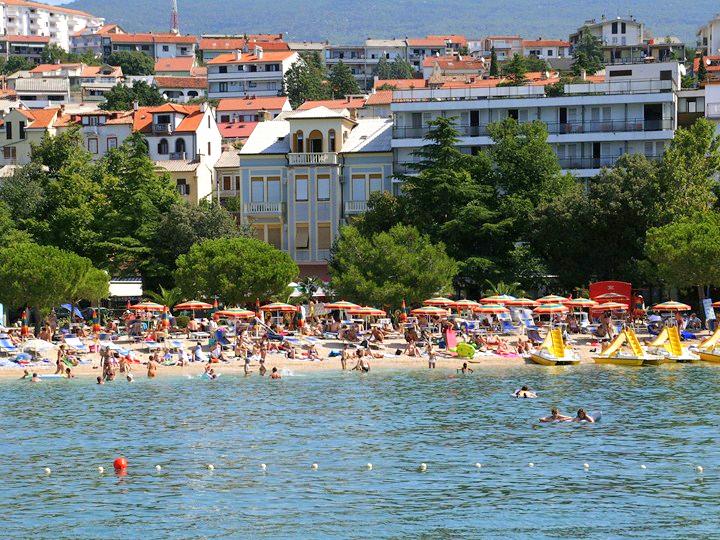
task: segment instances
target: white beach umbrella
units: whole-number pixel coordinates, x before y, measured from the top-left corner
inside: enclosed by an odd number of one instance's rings
[[[23,350],[28,351],[43,352],[55,348],[55,345],[47,341],[39,339],[31,339],[23,344]]]

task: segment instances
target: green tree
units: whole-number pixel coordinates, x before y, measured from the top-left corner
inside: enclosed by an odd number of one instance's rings
[[[109,65],[121,67],[125,76],[141,76],[154,74],[154,61],[150,56],[138,51],[116,51],[109,56],[107,62]]]
[[[649,229],[647,233],[646,250],[648,257],[657,267],[657,274],[665,284],[682,289],[696,286],[700,301],[704,298],[705,287],[720,284],[720,265],[717,264],[720,259],[720,214],[708,211],[681,219],[675,222],[659,227]]]
[[[499,68],[497,55],[494,46],[491,49],[491,54],[489,72],[490,77],[499,77]]]
[[[59,46],[55,44],[47,44],[41,52],[40,62],[44,64],[54,64],[58,63],[65,62],[68,54],[64,49]]]
[[[592,75],[604,68],[604,60],[601,41],[593,35],[587,26],[581,29],[578,41],[573,50],[573,74],[580,76],[583,70],[589,75]]]
[[[252,238],[238,237],[206,240],[193,246],[188,253],[179,257],[174,275],[178,286],[188,298],[201,297],[208,298],[218,294],[228,305],[239,305],[254,302],[256,298],[270,299],[284,292],[289,284],[297,278],[300,270],[287,253],[281,251],[266,243]]]
[[[697,82],[705,82],[707,79],[707,68],[705,58],[704,56],[700,56],[698,69],[697,74]]]
[[[335,98],[342,98],[351,95],[361,94],[361,90],[349,67],[341,61],[337,62],[330,71],[328,78],[328,82],[331,90]]]
[[[152,301],[165,306],[172,307],[179,303],[183,300],[183,294],[179,287],[170,288],[166,288],[161,285],[158,290],[158,292],[148,291],[146,292],[146,296]]]
[[[1,73],[5,75],[9,75],[18,71],[31,70],[34,66],[31,62],[24,57],[18,56],[10,56],[2,65]]]
[[[4,284],[0,289],[0,302],[9,307],[16,309],[26,305],[37,308],[41,313],[45,313],[62,302],[88,296],[107,296],[108,281],[106,274],[104,283],[88,259],[52,246],[41,246],[31,242],[26,242],[0,249],[0,281]]]
[[[105,100],[100,106],[101,109],[114,111],[117,110],[132,110],[136,101],[139,106],[158,106],[166,102],[155,86],[150,86],[144,81],[135,81],[132,86],[127,86],[123,84],[118,84],[105,93]]]
[[[526,76],[528,70],[525,58],[523,58],[520,54],[515,53],[512,58],[512,59],[504,63],[502,67],[502,73],[508,80],[508,85],[517,86],[524,85],[528,82]]]
[[[293,108],[297,107],[306,101],[311,100],[319,100],[328,99],[332,96],[329,87],[326,81],[325,70],[320,61],[319,56],[315,55],[305,55],[302,62],[297,62],[285,73],[283,85],[284,91],[288,97]]]
[[[393,61],[390,65],[391,71],[391,79],[410,79],[414,78],[414,70],[411,64],[406,60],[398,56]]]
[[[404,221],[405,218],[403,206],[403,199],[395,196],[391,193],[384,191],[371,193],[367,203],[368,208],[366,212],[352,219],[351,224],[354,225],[363,236],[371,236],[377,233],[387,231],[393,226]]]
[[[379,59],[379,60],[373,71],[373,75],[377,77],[380,80],[386,80],[395,78],[393,75],[393,68],[384,55]]]
[[[452,281],[457,272],[457,263],[446,254],[443,243],[435,244],[426,236],[413,227],[396,225],[388,231],[365,237],[353,226],[343,227],[336,243],[333,247],[329,265],[332,285],[338,295],[360,303],[382,307],[399,307],[403,299],[412,304],[419,304],[422,300],[431,296],[450,292]]]

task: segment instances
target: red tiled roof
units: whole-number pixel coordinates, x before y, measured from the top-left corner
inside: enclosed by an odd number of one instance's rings
[[[49,36],[18,35],[4,35],[0,37],[0,41],[6,41],[12,43],[49,43],[50,39]]]
[[[123,43],[182,43],[191,44],[197,42],[197,37],[190,35],[185,36],[168,33],[130,33],[126,34],[108,34],[112,42]]]
[[[40,64],[31,69],[29,73],[42,73],[56,71],[63,69],[70,69],[77,68],[81,66],[81,64],[77,63],[75,64]]]
[[[133,131],[145,132],[149,130],[152,124],[153,118],[153,114],[166,112],[183,114],[185,117],[174,131],[177,132],[192,132],[196,131],[204,115],[199,106],[181,105],[171,103],[167,103],[157,107],[141,107],[133,114]]]
[[[197,89],[207,89],[207,77],[186,77],[164,76],[155,76],[155,83],[158,88],[182,89],[186,88]]]
[[[720,56],[709,55],[702,57],[706,64],[706,71],[711,72],[715,72],[720,71]],[[693,61],[693,68],[694,74],[698,72],[700,64],[700,57],[695,57]]]
[[[255,129],[259,122],[225,122],[217,124],[222,137],[226,139],[247,139]]]
[[[215,38],[203,37],[200,41],[200,50],[213,50],[226,51],[241,50],[247,45],[250,49],[256,45],[260,45],[267,51],[290,50],[286,42],[282,41],[258,39],[256,40],[241,38],[226,37]]]
[[[376,80],[374,83],[374,88],[377,89],[385,85],[393,86],[398,90],[407,90],[413,88],[425,88],[427,85],[427,81],[423,79],[391,79],[387,80]]]
[[[240,57],[238,60],[236,53],[229,53],[221,54],[207,62],[207,64],[239,64],[254,63],[279,62],[289,58],[297,53],[287,50],[289,51],[263,51],[262,57],[260,58],[253,54],[249,53],[241,53]]]
[[[82,71],[81,74],[82,77],[94,77],[98,76],[115,77],[123,77],[122,68],[119,66],[111,66],[112,70],[111,73],[103,73],[107,66],[85,66]]]
[[[490,40],[522,40],[521,36],[517,35],[493,35],[491,36],[486,36],[485,39]]]
[[[284,96],[261,96],[259,97],[229,98],[221,99],[218,104],[217,108],[217,112],[230,111],[273,110],[282,110],[285,105],[288,101],[288,97]]]
[[[50,12],[54,12],[70,14],[83,16],[91,18],[96,18],[95,16],[83,11],[45,4],[27,1],[25,0],[3,0],[3,4],[22,6],[31,8],[44,10]]]
[[[391,104],[392,100],[392,90],[379,90],[374,93],[370,94],[366,102],[366,106],[370,106],[387,105]]]
[[[155,72],[190,72],[195,62],[194,56],[188,56],[186,57],[163,58],[158,59],[155,63]]]
[[[440,38],[444,40],[449,41],[454,44],[457,44],[461,46],[467,46],[467,38],[463,35],[450,34],[452,35],[430,35],[426,37],[431,38]]]
[[[412,38],[407,40],[408,46],[427,47],[442,47],[446,46],[446,38],[439,36],[428,36],[424,38]]]
[[[366,99],[365,97],[359,97],[355,98],[351,98],[331,100],[324,100],[306,101],[297,108],[297,110],[308,110],[322,106],[335,110],[342,109],[357,109],[361,108],[365,105]]]
[[[52,108],[48,109],[35,109],[31,111],[33,122],[26,127],[29,129],[35,129],[40,128],[44,129],[50,126],[60,110],[59,108]]]
[[[207,75],[207,67],[205,66],[194,66],[191,70],[190,72],[192,77],[206,77]]]
[[[434,56],[426,57],[423,61],[423,67],[433,67],[437,64],[442,70],[480,70],[486,68],[482,60],[471,57],[459,57],[455,55],[447,55],[445,56]]]
[[[559,40],[522,40],[522,47],[570,47],[570,43],[565,41]]]

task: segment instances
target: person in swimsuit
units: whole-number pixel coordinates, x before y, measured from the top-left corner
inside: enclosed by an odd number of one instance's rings
[[[577,416],[571,420],[574,422],[583,422],[594,423],[595,421],[592,417],[588,416],[585,410],[581,408],[582,409],[578,409]]]
[[[157,374],[157,364],[153,357],[150,357],[150,358],[147,365],[148,370],[147,373],[148,378],[155,378]]]
[[[41,381],[41,380],[37,373],[33,373],[30,382],[35,383],[37,383]]]
[[[363,357],[359,358],[356,365],[353,369],[354,370],[361,371],[364,373],[366,373],[370,371],[370,366],[367,360]]]
[[[281,378],[281,374],[278,372],[277,367],[273,367],[272,370],[270,378],[273,379],[279,379]]]
[[[473,370],[468,366],[467,362],[464,362],[461,369],[457,370],[457,371],[463,374],[472,373],[473,373]]]
[[[95,384],[102,385],[104,384],[104,380],[102,376],[98,376],[97,379],[96,377],[97,383]]]
[[[560,414],[558,408],[552,408],[550,416],[546,417],[540,419],[540,422],[563,422],[572,421],[574,418]]]
[[[432,341],[428,339],[426,347],[426,352],[428,355],[428,369],[435,369],[436,365],[436,357]]]
[[[523,386],[523,387],[515,392],[514,396],[517,398],[536,398],[537,394],[534,392],[530,391],[528,386]]]
[[[347,343],[343,343],[343,349],[340,356],[342,371],[347,370],[347,363],[348,359],[350,356],[350,352],[348,348],[349,347]]]

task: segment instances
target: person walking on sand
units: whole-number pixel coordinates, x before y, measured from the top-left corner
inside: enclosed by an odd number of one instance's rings
[[[340,356],[342,371],[347,370],[347,362],[350,355],[349,347],[347,343],[343,343],[343,349]]]
[[[428,355],[428,365],[429,369],[436,369],[436,356],[432,342],[430,339],[427,339],[426,352]]]

